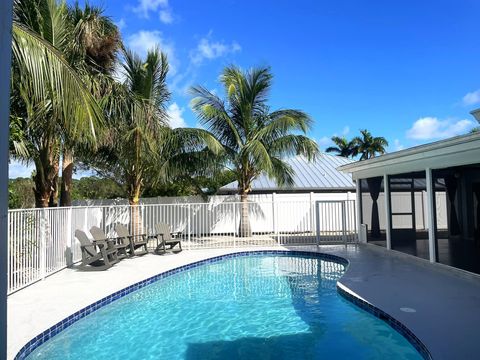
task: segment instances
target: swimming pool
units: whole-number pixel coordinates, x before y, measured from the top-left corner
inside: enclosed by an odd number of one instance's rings
[[[107,358],[130,359],[299,359],[385,359],[422,359],[420,355],[408,341],[384,322],[354,305],[339,295],[336,289],[336,282],[344,272],[344,265],[317,257],[282,254],[259,254],[223,259],[171,275],[127,295],[81,319],[36,349],[29,355],[28,359],[94,359]]]

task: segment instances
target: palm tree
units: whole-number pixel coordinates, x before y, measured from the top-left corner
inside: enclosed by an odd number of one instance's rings
[[[205,130],[184,128],[171,129],[168,125],[169,121],[166,111],[166,104],[170,98],[170,94],[167,88],[166,79],[169,67],[166,55],[157,49],[148,52],[144,61],[131,51],[125,51],[124,71],[127,79],[125,84],[129,94],[125,97],[127,108],[124,114],[128,117],[119,116],[121,123],[117,129],[121,129],[122,137],[122,151],[125,162],[123,166],[127,186],[128,198],[132,205],[136,205],[144,188],[144,179],[148,177],[151,182],[166,181],[184,172],[185,169],[191,169],[191,158],[200,161],[200,157],[207,159],[211,157],[210,151],[217,155],[220,151],[221,147],[214,137]]]
[[[194,97],[192,101],[192,107],[199,118],[201,123],[209,129],[223,146],[225,156],[220,160],[233,171],[238,182],[238,191],[240,195],[242,204],[239,231],[240,236],[251,236],[251,229],[249,219],[247,196],[251,190],[253,180],[263,173],[281,185],[291,185],[293,181],[293,169],[284,160],[285,156],[298,155],[303,155],[310,159],[314,158],[318,151],[316,143],[304,135],[309,129],[311,125],[311,118],[302,111],[290,109],[279,110],[271,112],[267,104],[267,99],[272,83],[272,75],[269,68],[256,68],[245,72],[235,66],[224,68],[221,79],[226,95],[226,101],[222,99],[202,86],[192,87],[191,92]]]
[[[384,154],[388,145],[388,141],[383,137],[373,137],[371,133],[365,129],[360,131],[361,135],[360,137],[356,137],[352,140],[357,147],[358,154],[361,154],[360,160],[364,160],[369,159],[374,157],[378,154]]]
[[[331,139],[335,144],[337,146],[331,146],[326,149],[326,153],[334,153],[339,156],[349,158],[347,157],[352,157],[356,156],[358,152],[358,148],[353,140],[349,141],[344,137],[333,136]]]
[[[68,17],[73,29],[73,46],[71,50],[70,62],[80,72],[86,83],[90,84],[90,91],[98,101],[105,95],[106,91],[114,80],[111,76],[114,71],[118,51],[121,47],[121,41],[118,29],[111,19],[103,14],[102,8],[85,4],[82,9],[77,2],[68,9]],[[61,183],[60,206],[71,206],[71,198],[74,158],[75,142],[69,142],[67,138],[62,147],[62,174]],[[89,147],[85,146],[84,150],[89,151]]]
[[[32,161],[35,165],[35,202],[37,207],[47,207],[56,188],[59,163],[60,144],[63,139],[82,139],[92,146],[96,144],[96,130],[103,124],[103,113],[77,71],[70,65],[66,55],[71,44],[72,29],[68,20],[66,3],[53,0],[15,0],[14,5],[12,50],[13,48],[11,109],[12,117],[20,124],[22,132],[21,147],[22,151],[14,151],[13,155],[24,161]]]
[[[152,186],[159,182],[170,180],[196,162],[211,158],[209,151],[218,154],[222,147],[207,131],[199,129],[171,129],[168,125],[168,117],[166,111],[166,105],[170,97],[166,82],[168,63],[166,56],[158,48],[148,52],[145,60],[129,50],[123,51],[125,83],[113,85],[104,100],[106,113],[109,118],[110,126],[104,141],[98,152],[91,157],[89,165],[96,169],[101,175],[114,179],[125,189],[127,197],[132,208],[132,226],[135,232],[142,228],[137,206],[147,183]],[[200,156],[202,150],[205,156]]]

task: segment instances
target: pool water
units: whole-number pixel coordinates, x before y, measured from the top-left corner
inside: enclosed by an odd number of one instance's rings
[[[45,343],[29,355],[29,359],[240,359],[422,359],[419,354],[408,341],[384,322],[347,301],[336,292],[336,282],[344,272],[343,265],[317,258],[283,255],[254,255],[224,259],[169,276],[128,295],[100,309],[80,320]]]

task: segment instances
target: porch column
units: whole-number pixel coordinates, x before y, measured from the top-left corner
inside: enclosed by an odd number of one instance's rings
[[[391,217],[390,192],[389,183],[387,174],[384,174],[383,180],[384,188],[385,207],[386,223],[386,248],[390,250],[391,248]]]
[[[436,255],[435,232],[435,202],[434,196],[435,196],[433,184],[432,171],[429,167],[426,170],[426,177],[427,199],[427,210],[428,228],[429,250],[429,259],[433,264],[436,260]]]
[[[9,114],[10,96],[9,92],[10,88],[10,75],[11,59],[12,37],[11,33],[12,25],[12,0],[2,0],[0,3],[0,107],[0,208],[0,358],[7,359],[7,255],[8,249],[7,245],[8,237],[7,227],[8,223],[8,169],[9,147]]]
[[[361,179],[356,179],[356,219],[357,235],[359,242],[367,242],[367,239],[360,238],[362,234],[361,230],[361,210],[362,212],[361,205],[361,188],[360,183]]]

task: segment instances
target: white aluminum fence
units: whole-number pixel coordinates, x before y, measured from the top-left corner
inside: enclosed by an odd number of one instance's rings
[[[355,200],[341,201],[296,201],[250,202],[246,205],[238,202],[167,204],[140,205],[135,207],[125,205],[13,210],[9,211],[8,220],[9,247],[8,266],[9,272],[8,276],[9,292],[13,292],[77,262],[82,258],[78,241],[74,237],[75,230],[79,229],[87,232],[93,226],[98,226],[105,230],[108,236],[116,236],[114,229],[115,224],[120,223],[127,225],[132,232],[154,234],[154,225],[159,222],[167,223],[182,239],[184,249],[220,248],[263,245],[296,245],[340,242],[344,243],[357,241],[355,221]],[[242,206],[248,206],[249,221],[251,226],[251,233],[239,237],[239,230]],[[149,247],[155,248],[155,242],[153,238]]]

